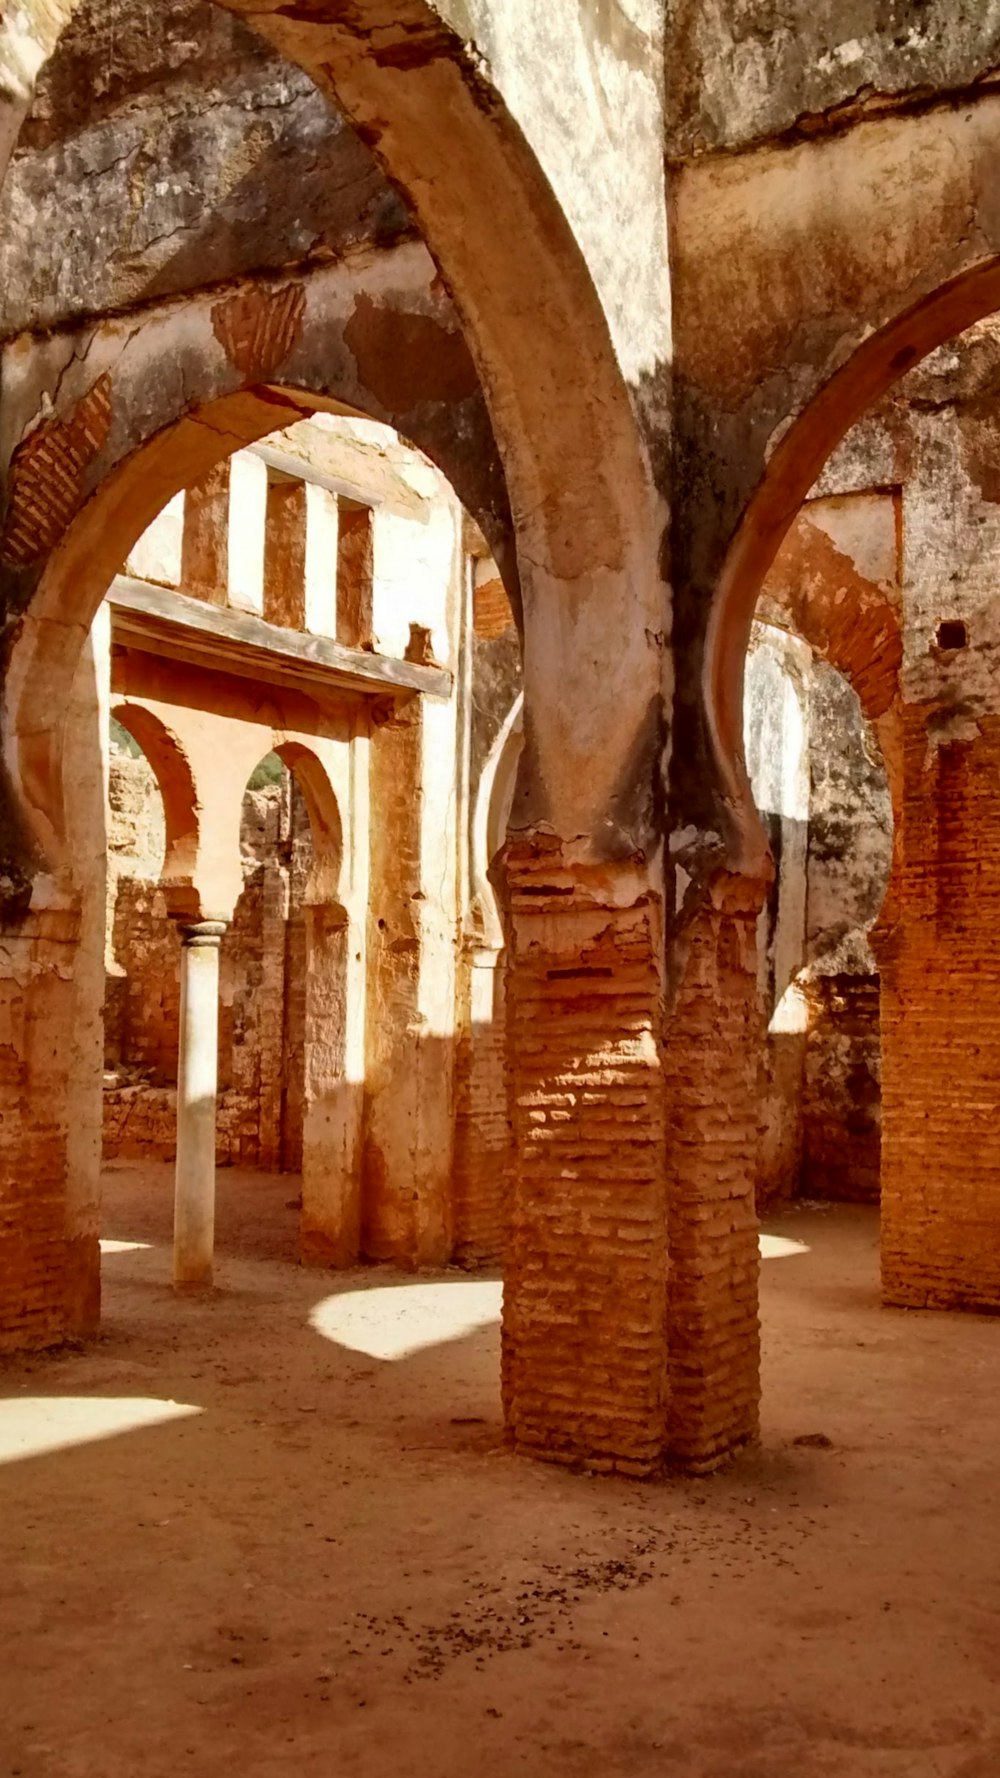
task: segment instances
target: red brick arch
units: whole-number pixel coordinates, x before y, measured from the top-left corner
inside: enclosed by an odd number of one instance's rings
[[[745,769],[742,747],[742,685],[743,663],[756,604],[766,577],[821,470],[852,426],[903,376],[930,353],[1000,307],[1000,255],[991,255],[895,316],[866,339],[816,393],[781,437],[743,514],[723,564],[708,629],[703,691],[716,761],[732,817],[732,844],[742,866],[752,874],[757,870],[764,842]],[[888,648],[884,638],[876,646]]]

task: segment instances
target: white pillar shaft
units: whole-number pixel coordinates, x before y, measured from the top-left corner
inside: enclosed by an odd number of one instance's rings
[[[179,1287],[210,1287],[213,1275],[218,1047],[219,948],[224,926],[217,922],[182,928],[180,1020],[178,1071],[174,1243],[174,1284]]]

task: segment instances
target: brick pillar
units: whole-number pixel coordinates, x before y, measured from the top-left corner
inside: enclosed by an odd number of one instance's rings
[[[882,1280],[887,1305],[1000,1310],[1000,950],[996,939],[1000,909],[1000,717],[980,717],[973,732],[954,740],[935,738],[933,708],[904,708],[903,813],[890,920],[882,921],[876,940],[882,992]]]
[[[756,926],[763,890],[750,881],[724,879],[713,895],[710,890],[678,944],[678,985],[666,1032],[666,1070],[669,1104],[668,1164],[670,1275],[669,1344],[670,1407],[668,1437],[671,1456],[693,1471],[709,1471],[757,1434],[759,1397],[758,1244],[755,1192],[759,1138],[758,1060],[763,1039],[757,987]]]
[[[503,1312],[503,1399],[508,1428],[516,1448],[542,1458],[642,1476],[655,1469],[663,1457],[666,1436],[667,1330],[666,1180],[663,1077],[660,1054],[663,937],[660,901],[632,866],[609,866],[591,874],[565,867],[556,844],[510,846],[506,861],[511,951],[507,982],[508,1059],[515,1145]]]

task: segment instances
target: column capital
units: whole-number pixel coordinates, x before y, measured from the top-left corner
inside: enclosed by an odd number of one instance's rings
[[[227,929],[227,922],[219,920],[211,921],[189,922],[179,921],[178,926],[182,944],[191,947],[218,947]]]

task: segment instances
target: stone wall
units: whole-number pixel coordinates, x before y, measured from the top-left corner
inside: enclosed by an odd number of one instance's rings
[[[806,965],[803,984],[808,1013],[802,1117],[802,1148],[799,1189],[808,1196],[879,1201],[881,1132],[881,1083],[879,979],[868,936],[881,910],[888,880],[892,841],[892,812],[884,765],[870,724],[865,721],[857,696],[839,672],[818,659],[813,666],[810,707],[810,809],[807,878]]]
[[[875,734],[847,680],[798,639],[770,625],[757,626],[747,671],[747,750],[755,794],[768,828],[776,875],[758,925],[758,991],[761,1010],[759,1204],[802,1195],[878,1201],[880,1157],[880,1034],[878,973],[868,937],[883,904],[891,861],[893,820],[885,769]]]
[[[302,1167],[306,934],[305,889],[312,858],[308,813],[285,770],[277,781],[246,794],[241,833],[245,885],[223,941],[220,958],[218,1164],[296,1172]],[[110,781],[110,909],[105,1009],[104,1158],[174,1158],[176,1082],[179,1011],[179,942],[157,882],[147,874],[162,854],[162,804],[147,762],[119,750],[112,754]]]

